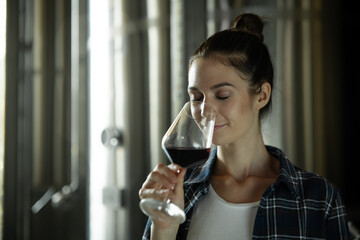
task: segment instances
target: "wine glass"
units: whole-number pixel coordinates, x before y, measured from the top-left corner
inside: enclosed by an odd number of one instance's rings
[[[181,167],[188,168],[194,167],[202,164],[208,159],[211,147],[215,121],[215,112],[213,109],[203,102],[197,101],[190,101],[185,104],[172,124],[165,134],[162,140],[162,148],[171,162],[180,165]],[[161,218],[176,223],[183,223],[186,219],[184,211],[176,205],[170,202],[170,200],[167,195],[164,201],[148,198],[142,199],[140,202],[140,207],[144,213],[153,219]]]

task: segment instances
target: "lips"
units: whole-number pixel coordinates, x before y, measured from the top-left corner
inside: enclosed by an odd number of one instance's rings
[[[214,126],[214,131],[216,131],[220,129],[221,129],[227,125],[225,124],[218,124]]]

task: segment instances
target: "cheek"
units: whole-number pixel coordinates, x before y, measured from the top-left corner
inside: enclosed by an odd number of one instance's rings
[[[245,131],[252,125],[255,120],[256,114],[253,105],[249,99],[243,99],[243,101],[236,101],[225,104],[219,108],[219,117],[215,120],[219,123],[227,123],[231,133],[236,135],[241,132]]]
[[[227,106],[222,107],[221,110],[228,118],[236,120],[239,120],[239,118],[247,118],[245,117],[252,113],[252,105],[250,100],[245,100],[241,101],[235,101],[229,104],[227,104]]]

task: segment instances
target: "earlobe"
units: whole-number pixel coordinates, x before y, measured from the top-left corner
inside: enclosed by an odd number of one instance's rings
[[[271,93],[271,85],[267,82],[266,82],[261,85],[260,91],[257,96],[257,107],[259,110],[265,106],[266,106],[270,99]]]

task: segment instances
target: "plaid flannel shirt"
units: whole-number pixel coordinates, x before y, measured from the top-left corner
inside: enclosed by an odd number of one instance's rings
[[[255,221],[253,233],[253,239],[302,239],[306,240],[325,239],[350,239],[346,217],[346,213],[340,193],[336,187],[326,179],[316,174],[305,171],[291,164],[283,152],[278,148],[267,146],[267,150],[280,161],[280,172],[276,182],[269,187],[264,193],[260,202]],[[216,159],[216,150],[214,150],[205,164],[199,167],[187,170],[184,184],[186,221],[179,227],[177,238],[181,240],[186,239],[194,208],[201,198],[207,194],[209,189],[211,171]],[[149,220],[144,230],[143,240],[150,239],[150,234],[151,220]]]

